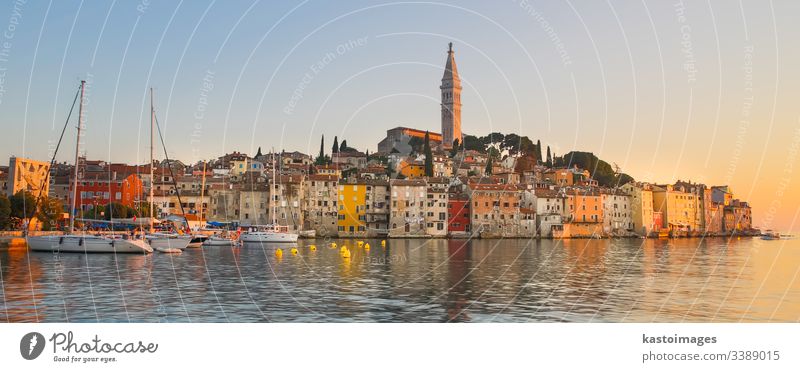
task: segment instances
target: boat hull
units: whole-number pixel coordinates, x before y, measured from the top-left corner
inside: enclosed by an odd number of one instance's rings
[[[208,238],[207,236],[203,235],[197,235],[192,237],[190,242],[187,246],[187,248],[200,248],[203,244]]]
[[[141,240],[114,239],[105,237],[91,236],[66,235],[64,236],[31,236],[26,238],[29,249],[33,251],[75,253],[152,253],[153,249],[150,245]]]
[[[298,235],[289,233],[243,233],[240,238],[241,241],[245,243],[281,243],[296,242],[298,239]]]
[[[231,246],[235,244],[236,244],[236,240],[214,237],[209,237],[209,238],[201,244],[204,246]]]
[[[163,236],[147,236],[147,240],[151,247],[157,250],[162,251],[165,249],[178,249],[182,250],[186,248],[190,243],[192,239],[191,237],[175,236],[174,237],[170,236],[169,237]]]

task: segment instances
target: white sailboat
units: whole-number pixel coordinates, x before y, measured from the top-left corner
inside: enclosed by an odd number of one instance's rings
[[[275,204],[275,196],[277,186],[275,152],[273,148],[272,155],[272,180],[270,194],[270,205],[272,212],[272,224],[263,226],[251,226],[248,232],[243,232],[240,236],[240,241],[247,243],[261,243],[274,242],[278,243],[295,242],[298,240],[298,234],[290,232],[288,226],[284,226],[278,225]]]
[[[97,236],[74,233],[75,218],[74,213],[76,205],[77,194],[80,142],[81,129],[83,125],[83,108],[85,88],[85,81],[81,81],[80,94],[80,102],[78,120],[74,172],[70,213],[69,234],[65,235],[31,236],[27,236],[26,239],[29,249],[33,251],[89,253],[152,253],[153,249],[146,241],[133,239],[126,236],[118,237]]]
[[[149,212],[150,216],[149,221],[149,230],[146,238],[149,244],[157,251],[164,253],[180,253],[189,245],[191,238],[173,234],[156,233],[154,230],[154,182],[154,171],[153,167],[154,155],[154,120],[153,89],[150,87],[150,119],[151,123],[150,128],[150,180],[149,195],[150,203]]]

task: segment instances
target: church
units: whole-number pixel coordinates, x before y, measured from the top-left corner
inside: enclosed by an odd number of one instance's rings
[[[440,146],[446,149],[452,148],[454,141],[458,140],[459,144],[463,141],[461,129],[461,93],[462,87],[455,60],[453,44],[449,43],[445,67],[440,87],[441,97],[441,133],[428,133],[433,146]],[[378,145],[378,151],[384,153],[390,153],[394,151],[407,154],[410,150],[409,142],[413,137],[424,138],[425,131],[406,127],[397,127],[387,130],[387,137],[380,141]]]

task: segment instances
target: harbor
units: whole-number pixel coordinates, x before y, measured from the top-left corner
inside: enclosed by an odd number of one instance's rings
[[[301,239],[296,243],[249,243],[235,247],[205,247],[185,250],[180,255],[148,254],[65,254],[30,251],[22,248],[0,250],[0,271],[2,278],[0,321],[17,322],[698,322],[795,322],[800,314],[800,284],[793,263],[800,259],[800,252],[786,240],[767,241],[756,238],[689,238],[685,239],[589,239],[555,240],[516,239],[432,240],[408,239],[364,240],[360,247],[357,239]],[[341,253],[343,245],[351,252],[347,258]]]

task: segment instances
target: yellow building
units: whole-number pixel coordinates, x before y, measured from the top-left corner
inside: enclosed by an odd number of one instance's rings
[[[355,236],[366,235],[366,212],[367,208],[366,201],[366,185],[357,183],[340,183],[338,193],[339,202],[338,203],[338,224],[337,222],[339,236]]]
[[[264,167],[262,163],[258,161],[251,159],[247,158],[242,160],[233,160],[229,163],[231,164],[230,173],[232,175],[240,175],[250,171],[252,171],[260,173],[264,171]]]
[[[657,185],[652,187],[653,208],[654,212],[662,212],[662,227],[672,232],[670,233],[684,235],[699,231],[702,226],[698,221],[698,211],[700,207],[700,201],[698,197],[681,186],[665,185]]]
[[[414,161],[407,161],[405,160],[400,162],[399,167],[399,173],[407,178],[420,178],[425,176],[425,168],[423,163]]]

